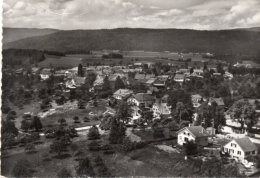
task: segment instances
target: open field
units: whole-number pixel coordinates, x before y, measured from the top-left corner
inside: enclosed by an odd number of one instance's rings
[[[40,68],[41,67],[46,67],[46,68],[51,66],[53,67],[68,68],[77,67],[81,62],[82,58],[77,57],[67,56],[62,57],[56,56],[46,55],[46,59],[38,64]]]

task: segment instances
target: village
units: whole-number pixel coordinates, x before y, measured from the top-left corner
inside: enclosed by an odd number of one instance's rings
[[[15,175],[16,170],[22,169],[35,176],[56,176],[56,171],[62,174],[67,172],[74,176],[79,175],[86,170],[78,162],[86,156],[90,158],[85,162],[90,176],[215,176],[233,177],[240,176],[259,176],[260,164],[260,80],[259,66],[246,61],[232,63],[222,60],[214,59],[214,55],[209,53],[204,54],[204,60],[193,60],[193,58],[183,58],[181,54],[178,60],[167,62],[153,62],[143,59],[134,59],[127,64],[121,64],[125,56],[113,52],[103,55],[104,60],[120,58],[109,65],[101,63],[97,65],[90,64],[85,61],[72,68],[52,67],[39,67],[33,63],[31,66],[14,68],[7,66],[3,68],[2,116],[4,120],[2,126],[2,159],[8,163],[13,159],[26,158],[30,161],[30,166],[15,164],[17,165],[5,164],[2,168],[3,174],[8,176]],[[187,166],[192,169],[186,171]]]

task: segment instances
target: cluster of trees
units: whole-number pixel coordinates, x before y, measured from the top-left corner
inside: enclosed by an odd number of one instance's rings
[[[246,123],[248,131],[250,131],[250,130],[255,123],[256,125],[257,119],[255,109],[247,100],[238,100],[240,101],[236,101],[229,110],[228,112],[231,116],[231,119],[236,120],[241,124],[241,128],[243,131],[245,127],[244,127]]]
[[[3,57],[3,64],[4,66],[8,65],[12,66],[19,65],[34,64],[42,61],[45,59],[44,52],[36,50],[28,49],[6,49],[5,51],[4,49],[2,53]]]

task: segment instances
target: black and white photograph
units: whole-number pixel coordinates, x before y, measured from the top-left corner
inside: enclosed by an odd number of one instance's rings
[[[9,178],[13,177],[20,178],[28,177],[45,178],[100,177],[256,177],[260,177],[260,0],[1,0],[2,39],[1,44],[1,165],[1,176]]]

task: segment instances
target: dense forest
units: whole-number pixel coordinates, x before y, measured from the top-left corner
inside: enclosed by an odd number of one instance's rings
[[[210,52],[218,54],[227,54],[236,55],[243,54],[259,56],[260,46],[260,32],[256,31],[242,30],[230,30],[208,31],[189,30],[181,29],[140,29],[120,28],[122,29],[100,30],[80,30],[62,31],[42,36],[32,37],[4,44],[4,48],[34,49],[65,52],[70,51],[83,51],[107,49],[128,50],[166,51],[191,52]]]

